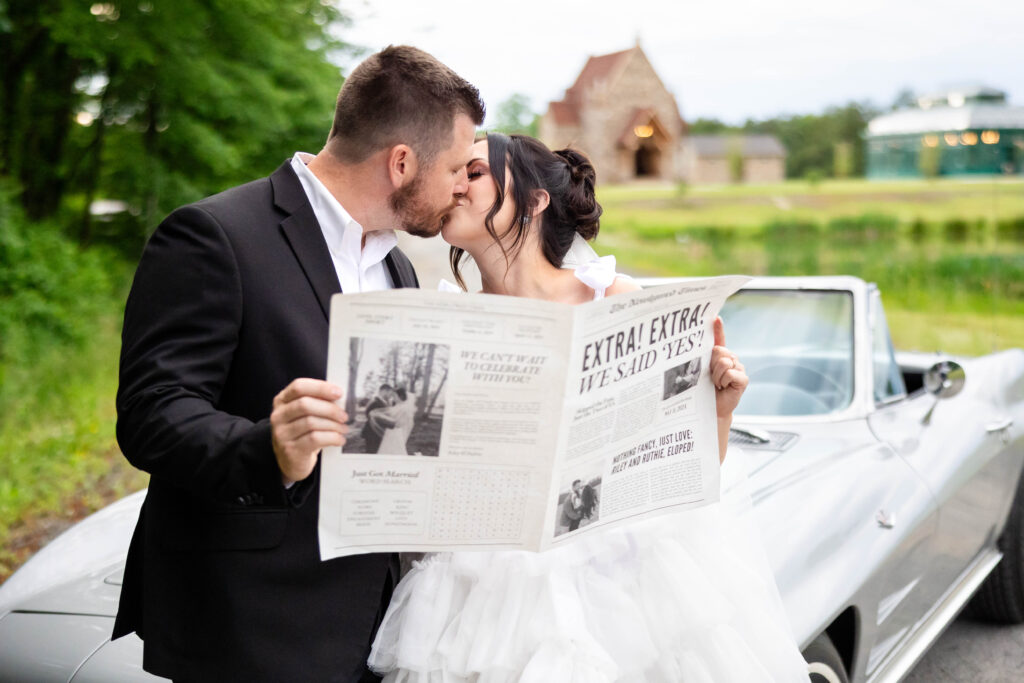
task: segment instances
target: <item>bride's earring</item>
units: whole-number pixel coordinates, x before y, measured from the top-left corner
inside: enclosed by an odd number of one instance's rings
[[[525,227],[529,224],[530,220],[530,216],[528,215],[524,215],[521,217],[521,221],[524,227]]]

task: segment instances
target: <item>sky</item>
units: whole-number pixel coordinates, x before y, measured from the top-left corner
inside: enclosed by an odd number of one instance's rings
[[[772,3],[749,0],[525,0],[504,4],[464,0],[341,0],[341,7],[353,21],[339,36],[372,52],[390,44],[412,44],[433,54],[479,88],[490,111],[515,92],[529,97],[532,108],[540,114],[572,84],[589,56],[618,51],[640,44],[668,89],[674,94],[684,119],[716,118],[732,124],[786,114],[820,113],[828,106],[868,100],[886,108],[904,87],[920,93],[966,83],[980,83],[1005,90],[1011,103],[1024,106],[1024,3],[1020,0],[845,0],[776,0]],[[352,57],[341,64],[346,74],[359,60]]]

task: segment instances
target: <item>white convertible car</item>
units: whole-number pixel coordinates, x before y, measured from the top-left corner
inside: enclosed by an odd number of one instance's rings
[[[729,343],[745,363],[752,382],[740,406],[733,437],[749,462],[753,509],[789,615],[815,681],[898,681],[965,606],[977,617],[1007,623],[1024,622],[1024,351],[1016,349],[973,359],[893,352],[879,293],[873,285],[851,277],[759,278],[731,298],[723,311]],[[144,493],[140,491],[87,518],[46,547],[0,587],[0,681],[116,682],[158,680],[141,671],[141,642],[133,637],[110,641],[124,558]]]

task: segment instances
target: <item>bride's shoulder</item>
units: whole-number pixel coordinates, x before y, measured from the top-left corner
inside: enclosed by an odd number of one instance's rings
[[[596,257],[588,262],[573,266],[576,277],[594,290],[603,292],[605,296],[625,292],[634,291],[640,289],[639,285],[630,277],[616,271],[616,259],[612,254],[601,257]]]
[[[630,276],[620,274],[616,274],[616,276],[612,283],[606,290],[606,296],[610,296],[621,293],[636,291],[641,289],[640,285]]]

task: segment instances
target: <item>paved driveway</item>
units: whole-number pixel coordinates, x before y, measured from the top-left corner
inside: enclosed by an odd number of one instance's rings
[[[905,679],[903,683],[943,683],[948,682],[991,683],[1012,683],[1024,681],[1024,625],[1012,626],[1003,626],[977,622],[962,618],[952,624]]]

